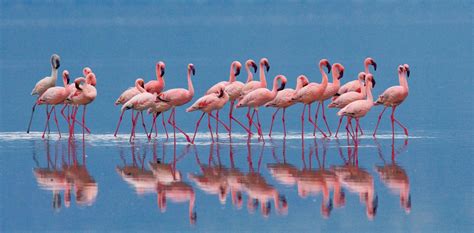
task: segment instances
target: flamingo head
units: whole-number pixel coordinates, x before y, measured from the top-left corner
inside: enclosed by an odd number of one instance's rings
[[[249,66],[253,67],[254,71],[255,74],[257,71],[257,64],[252,59],[248,59],[250,60],[247,60],[245,64],[246,66],[247,67],[251,67]]]
[[[409,66],[408,64],[404,64],[403,66],[405,70],[407,73],[407,77],[411,76],[410,75],[410,71]]]
[[[70,82],[69,72],[66,70],[64,70],[62,74],[64,82],[67,84],[71,83]]]
[[[365,80],[366,86],[368,82],[371,82],[372,84],[372,88],[374,88],[376,83],[374,77],[373,79],[373,75],[371,74],[367,74],[365,78]]]
[[[137,80],[136,78],[135,85],[137,87],[145,88],[145,83],[143,79],[142,78],[138,78]]]
[[[51,64],[54,69],[58,69],[60,66],[60,59],[59,55],[55,54],[53,54],[51,58]]]
[[[188,65],[188,72],[192,72],[193,77],[195,74],[195,68],[193,64],[191,63],[189,64]]]
[[[85,77],[86,76],[90,73],[92,73],[92,71],[90,67],[86,67],[83,69],[83,73]]]
[[[237,76],[241,73],[240,72],[242,66],[240,62],[238,61],[234,61],[232,64],[235,70],[235,71],[234,75]]]
[[[92,73],[89,73],[86,77],[86,82],[91,85],[94,86],[96,86],[96,78],[95,74],[91,72]]]
[[[260,60],[260,64],[265,66],[267,72],[269,71],[270,67],[269,62],[267,58],[263,58]]]
[[[321,59],[319,63],[319,67],[322,69],[323,66],[327,66],[326,67],[328,71],[329,74],[331,71],[331,65],[327,59]]]
[[[358,75],[358,80],[362,81],[363,82],[364,82],[366,77],[366,73],[364,72],[360,72]]]
[[[165,63],[163,61],[159,61],[156,65],[156,70],[160,72],[159,76],[163,77],[165,73]]]
[[[301,75],[297,77],[297,88],[296,86],[297,90],[299,86],[298,84],[301,84],[301,87],[299,88],[307,86],[309,83],[309,82],[308,78],[304,75]]]
[[[333,63],[332,70],[336,69],[337,72],[333,72],[333,75],[338,75],[337,79],[341,79],[343,77],[344,71],[344,67],[343,65],[339,63],[335,63],[334,65]]]
[[[280,87],[276,90],[279,91],[280,91],[284,89],[287,82],[287,80],[285,76],[283,75],[279,75],[274,79],[279,79],[281,82]]]
[[[377,70],[377,64],[373,58],[369,57],[367,57],[364,61],[364,65],[366,66],[371,65],[373,66],[375,71]]]

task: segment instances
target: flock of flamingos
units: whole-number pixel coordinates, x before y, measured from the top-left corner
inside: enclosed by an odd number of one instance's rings
[[[297,77],[295,89],[285,88],[288,79],[283,75],[278,75],[273,79],[272,89],[268,89],[265,74],[270,68],[268,59],[262,57],[258,68],[255,61],[249,60],[244,63],[248,75],[246,83],[235,80],[240,73],[242,65],[238,60],[231,63],[229,81],[222,81],[214,85],[206,91],[205,95],[194,102],[186,111],[190,112],[199,110],[203,112],[196,124],[194,134],[192,138],[177,126],[175,119],[176,107],[182,106],[192,101],[194,96],[192,77],[197,72],[193,64],[188,64],[187,69],[188,89],[180,88],[165,90],[165,63],[161,61],[156,64],[156,73],[157,79],[147,82],[140,78],[135,80],[135,85],[124,91],[115,102],[116,105],[122,105],[120,118],[114,136],[116,136],[125,111],[131,110],[132,120],[132,127],[130,135],[130,141],[134,140],[136,126],[140,116],[145,133],[150,141],[154,129],[157,137],[156,119],[161,113],[163,126],[168,138],[164,115],[165,111],[172,110],[167,121],[173,128],[176,142],[176,130],[183,134],[188,142],[193,143],[200,123],[206,113],[208,117],[208,126],[212,140],[214,139],[211,123],[211,118],[216,120],[215,132],[217,137],[219,123],[223,126],[231,136],[233,120],[249,134],[249,140],[252,133],[252,126],[256,127],[259,140],[264,141],[263,132],[259,116],[259,107],[263,106],[276,108],[272,118],[269,134],[271,138],[274,120],[278,111],[282,110],[282,122],[285,136],[286,136],[285,113],[287,108],[297,103],[304,104],[301,119],[303,137],[306,106],[308,106],[308,120],[313,126],[313,136],[318,130],[325,138],[332,135],[326,119],[324,101],[330,100],[329,108],[336,108],[340,109],[336,114],[341,118],[334,137],[337,137],[343,118],[347,117],[347,122],[345,127],[347,136],[357,143],[359,134],[363,134],[359,121],[367,114],[374,105],[383,105],[384,108],[380,114],[373,134],[374,138],[382,116],[387,107],[392,107],[391,122],[393,136],[395,123],[403,128],[404,132],[408,137],[408,130],[394,116],[395,109],[406,99],[409,90],[407,80],[411,72],[407,64],[399,65],[397,69],[399,80],[399,85],[388,88],[374,101],[372,93],[372,89],[376,83],[373,74],[369,71],[369,66],[378,69],[375,60],[369,57],[364,60],[364,72],[360,72],[357,78],[341,86],[340,81],[344,74],[344,65],[337,63],[331,65],[327,59],[321,59],[318,65],[322,78],[320,83],[310,82],[304,74]],[[52,75],[44,78],[37,82],[30,95],[39,95],[33,107],[27,132],[29,132],[36,105],[46,105],[46,123],[43,133],[43,138],[49,127],[49,122],[52,113],[60,136],[61,135],[55,109],[56,105],[62,105],[61,114],[68,123],[70,136],[74,135],[75,123],[81,126],[83,135],[85,131],[90,132],[85,123],[86,106],[95,100],[97,95],[96,84],[96,77],[91,68],[87,67],[83,69],[83,77],[77,78],[70,84],[69,72],[65,69],[62,74],[64,86],[56,86],[56,82],[60,65],[60,57],[55,54],[51,56]],[[246,116],[249,124],[245,125],[233,116],[234,108],[248,107]],[[219,118],[219,111],[230,101],[229,126]],[[151,130],[147,130],[143,114],[144,110],[153,115]],[[322,106],[322,117],[327,128],[327,132],[320,129],[317,124],[318,114]],[[311,105],[317,101],[318,105],[314,121],[311,115]],[[82,121],[75,119],[80,106],[83,106]],[[259,70],[260,81],[253,80],[253,74]],[[328,75],[332,71],[332,83],[329,82]],[[355,119],[355,128],[351,123]]]

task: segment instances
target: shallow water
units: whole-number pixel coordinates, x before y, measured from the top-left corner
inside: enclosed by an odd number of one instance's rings
[[[413,1],[408,3],[355,1],[346,3],[298,2],[197,2],[128,3],[123,1],[103,2],[32,3],[21,1],[1,1],[0,15],[0,231],[154,231],[158,229],[163,231],[240,232],[307,232],[317,230],[331,232],[472,232],[474,218],[472,157],[474,153],[472,78],[472,3],[468,1],[453,3]],[[194,63],[197,71],[194,81],[196,96],[201,96],[209,85],[227,78],[229,64],[234,60],[269,58],[271,67],[267,80],[280,73],[288,76],[288,86],[293,87],[297,74],[306,74],[314,82],[321,80],[316,65],[318,59],[327,58],[333,63],[340,62],[345,66],[343,83],[355,78],[366,56],[372,56],[377,62],[375,96],[391,85],[397,85],[396,66],[402,63],[411,64],[410,95],[395,114],[409,129],[410,136],[406,138],[398,127],[393,141],[388,111],[385,115],[376,141],[370,136],[381,108],[376,107],[360,122],[365,132],[358,147],[347,142],[345,137],[313,140],[311,127],[305,122],[305,140],[301,139],[300,105],[287,109],[288,136],[284,138],[279,115],[275,121],[273,140],[266,137],[265,145],[254,138],[249,142],[237,124],[231,142],[221,127],[219,143],[212,143],[203,121],[194,146],[189,146],[179,134],[177,144],[166,140],[160,125],[158,138],[148,143],[139,126],[136,143],[128,143],[130,120],[126,114],[117,139],[112,136],[120,109],[112,104],[119,94],[137,78],[154,79],[154,64],[161,59],[166,62],[166,88],[185,87],[185,68],[187,63]],[[34,99],[29,94],[36,81],[50,73],[49,58],[52,53],[61,54],[61,69],[68,69],[73,77],[77,77],[84,66],[91,66],[97,76],[98,97],[87,109],[86,122],[93,132],[84,139],[78,130],[74,141],[68,141],[65,121],[58,119],[64,136],[59,140],[52,120],[50,136],[45,140],[41,139],[45,119],[44,108],[37,108],[33,122],[33,133],[24,134]],[[175,120],[187,132],[192,132],[199,113],[186,113],[179,107]],[[263,128],[267,133],[273,109],[260,109]],[[173,172],[157,175],[149,168],[158,162]],[[329,126],[334,131],[338,123],[334,110],[327,110]],[[378,169],[383,166],[397,175],[387,176],[379,174]],[[245,109],[233,111],[238,119],[245,120]],[[321,175],[321,171],[336,174],[337,179]],[[340,185],[343,195],[335,194],[336,183]],[[247,74],[243,71],[237,80],[245,80]],[[227,118],[227,106],[220,117]],[[194,176],[206,179],[193,181]]]

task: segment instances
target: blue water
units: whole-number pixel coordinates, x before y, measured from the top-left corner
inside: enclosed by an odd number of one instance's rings
[[[316,230],[332,232],[356,231],[361,232],[468,232],[473,231],[473,138],[473,98],[470,91],[473,86],[472,2],[372,2],[367,1],[339,2],[213,2],[209,1],[156,3],[116,1],[111,2],[79,1],[41,3],[25,1],[2,1],[0,9],[0,199],[0,231],[155,231],[198,231],[307,232]],[[197,71],[193,80],[198,97],[212,84],[227,78],[230,62],[268,57],[271,67],[268,80],[279,74],[286,75],[292,88],[297,75],[305,74],[313,81],[321,81],[316,64],[322,57],[345,65],[343,83],[354,79],[363,68],[363,58],[372,56],[377,62],[375,95],[398,82],[396,66],[407,62],[411,69],[409,97],[397,111],[398,119],[408,127],[411,136],[406,140],[399,128],[392,142],[388,113],[383,120],[379,140],[364,135],[357,149],[344,139],[314,140],[309,133],[302,142],[299,134],[301,106],[294,106],[287,110],[287,124],[290,134],[284,141],[278,117],[275,126],[276,136],[263,145],[254,138],[249,145],[243,131],[237,128],[232,142],[221,132],[220,142],[212,145],[203,123],[195,146],[188,146],[180,137],[176,146],[164,139],[161,127],[159,138],[148,143],[141,133],[134,144],[127,143],[130,121],[126,114],[118,139],[112,136],[120,109],[113,105],[114,100],[139,77],[150,80],[155,78],[154,64],[161,59],[166,63],[166,88],[185,87],[186,64],[194,63]],[[36,81],[50,74],[49,58],[55,52],[61,56],[61,70],[68,69],[73,77],[80,77],[83,66],[90,66],[97,75],[98,98],[87,108],[87,123],[93,132],[83,140],[79,134],[72,143],[65,136],[59,141],[54,130],[48,139],[41,140],[45,117],[44,108],[38,108],[33,121],[33,134],[25,134],[31,108],[35,98],[29,95]],[[365,197],[354,191],[353,183],[341,183],[345,199],[343,206],[337,203],[330,188],[332,212],[322,211],[323,195],[320,189],[304,198],[297,184],[284,184],[272,174],[268,164],[283,163],[283,149],[288,163],[300,172],[349,165],[374,183],[374,196],[378,201],[376,215],[367,214]],[[135,171],[154,181],[148,164],[158,160],[166,164],[176,162],[176,169],[181,175],[182,192],[194,193],[196,219],[189,217],[189,193],[183,202],[176,203],[167,195],[166,210],[158,206],[158,188],[152,185],[139,191],[116,171],[125,164],[135,166]],[[378,173],[376,166],[398,164],[398,174],[406,174],[411,202],[410,210],[400,202],[400,192],[391,190]],[[262,201],[254,205],[249,199],[257,185],[278,192],[279,206],[286,202],[288,208],[277,209],[270,198],[270,210],[262,210]],[[232,166],[240,170],[243,187],[241,208],[233,204],[225,176]],[[65,186],[54,192],[36,178],[37,168],[48,168],[70,186],[71,193],[67,194]],[[190,174],[200,175],[209,164],[222,183],[211,193],[190,178]],[[176,121],[187,132],[191,132],[200,113],[185,113],[184,107],[177,109]],[[375,108],[360,122],[367,133],[372,131],[381,108]],[[260,109],[264,132],[268,131],[272,110]],[[335,110],[327,110],[331,130],[337,127]],[[236,110],[236,117],[245,120],[245,110]],[[243,81],[247,77],[244,71],[237,79]],[[62,132],[66,131],[66,123],[61,120]]]

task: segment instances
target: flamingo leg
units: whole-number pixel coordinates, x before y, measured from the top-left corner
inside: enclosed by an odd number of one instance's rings
[[[311,124],[313,124],[314,128],[320,131],[320,132],[324,137],[328,137],[327,136],[317,125],[317,123],[312,120],[311,113],[311,104],[307,105],[309,106],[308,109],[308,119]],[[314,129],[313,136],[315,136],[315,131]]]
[[[190,137],[181,129],[176,125],[175,116],[175,108],[173,108],[172,113],[171,112],[173,119],[173,121],[172,126],[176,129],[182,134],[183,134],[188,142],[191,142]]]
[[[27,130],[27,133],[29,133],[31,128],[31,125],[35,109],[36,105],[37,105],[36,100],[34,104],[35,105],[33,105],[30,118]]]
[[[258,109],[253,110],[256,111],[258,126],[258,130],[261,138],[263,142],[264,144],[265,142],[263,135],[261,124],[259,118],[259,116]]]
[[[218,141],[218,126],[219,120],[218,122],[219,116],[219,110],[217,110],[216,115],[217,118],[216,123],[216,138]]]
[[[304,105],[301,117],[301,126],[302,124],[301,135],[303,139],[304,137],[304,118],[305,114],[306,104],[304,104]]]
[[[286,137],[286,125],[285,118],[286,108],[283,108],[282,118],[282,122],[284,134],[284,137]]]
[[[335,135],[336,138],[338,138],[337,134],[338,136],[338,132],[340,128],[343,118],[343,116],[340,116],[339,122]]]
[[[164,128],[166,135],[167,140],[169,138],[168,133],[165,122],[164,114],[162,112],[161,116],[162,114],[162,124]]]
[[[248,107],[248,110],[246,116],[248,120],[248,129],[251,130],[252,124],[250,113],[250,107]]]
[[[321,102],[318,102],[318,103],[315,115],[315,121],[316,123],[318,119],[319,107],[320,109]],[[316,128],[313,128],[313,136],[315,136],[316,130]]]
[[[346,130],[347,134],[347,138],[349,138],[348,136],[350,135],[354,141],[355,141],[355,140],[354,136],[349,127],[350,125],[352,128],[351,122],[351,118],[349,117],[347,117]]]
[[[383,114],[385,111],[387,107],[388,106],[384,106],[384,108],[378,117],[378,119],[373,135],[374,138],[376,135],[377,130]]]
[[[53,105],[52,110],[54,110],[54,120],[57,127],[58,132],[59,136],[59,138],[61,138],[61,134],[58,122],[56,113],[55,106],[54,107]]]
[[[209,112],[207,117],[208,123],[208,127],[211,137],[213,143],[214,143],[214,139],[211,125],[210,121],[210,117],[211,119]]]
[[[51,109],[51,111],[47,111],[47,116],[45,128],[43,133],[42,138],[44,138],[45,134],[49,124],[50,115],[52,111]]]
[[[250,119],[251,124],[252,124],[257,128],[257,132],[259,136],[261,135],[261,131],[260,131],[257,123],[253,121],[254,117],[254,116],[256,112],[255,107],[254,110]]]
[[[400,123],[402,122],[400,122],[394,117],[394,113],[396,109],[397,106],[395,106],[394,108],[393,106],[393,111],[392,113],[393,119],[395,122],[396,123],[401,127],[402,127],[406,136],[408,136],[408,130],[405,126]]]
[[[320,102],[322,103],[322,109],[323,119],[327,128],[329,134],[328,136],[329,138],[332,134],[332,133],[328,124],[327,119],[325,115],[325,110],[324,101]]]
[[[195,130],[191,143],[194,144],[195,137],[199,126],[201,121],[205,114],[205,112],[203,112],[201,116],[197,122],[195,128]]]
[[[83,106],[82,122],[83,127],[82,128],[83,140],[84,138],[85,122],[86,106],[86,105]]]
[[[364,135],[364,133],[360,125],[360,123],[358,127],[360,131],[360,135]]]
[[[158,132],[156,122],[156,118],[157,118],[159,114],[157,112],[155,116],[153,119],[153,126],[155,130],[155,139],[158,135]],[[150,138],[151,136],[151,131],[150,133]]]
[[[355,145],[358,145],[358,130],[360,127],[359,122],[359,118],[355,118],[356,122],[355,133]]]
[[[143,111],[138,112],[140,113],[141,117],[142,125],[144,129],[146,135],[148,139],[149,141],[151,137],[151,133],[149,136],[148,134],[144,119],[143,112]]]
[[[152,126],[151,126],[149,135],[146,136],[150,138],[151,138],[152,133],[154,128],[155,128],[155,136],[156,134],[156,126],[155,122],[156,124],[156,119],[157,115],[158,114],[154,113],[152,119]]]
[[[272,119],[269,133],[269,137],[271,137],[273,126],[276,115],[280,109],[281,108],[277,108],[272,116]]]
[[[230,130],[229,126],[228,126],[222,121],[217,117],[212,114],[212,112],[208,114],[213,118],[216,119],[217,122],[222,124],[228,132],[230,135]]]
[[[81,127],[85,129],[88,134],[90,134],[91,133],[89,128],[80,122],[76,119],[73,120],[81,126]]]
[[[231,132],[232,130],[232,119],[233,117],[232,118],[233,111],[233,107],[235,102],[233,99],[230,104],[229,115],[229,125]]]
[[[139,112],[137,112],[136,116],[133,116],[132,119],[132,128],[129,140],[131,143],[133,137],[134,140],[135,136],[135,131],[136,121],[138,120]]]
[[[48,134],[49,136],[50,132],[49,119],[47,123]],[[49,109],[49,105],[47,103],[46,105],[46,113],[48,116]],[[49,113],[50,115],[51,113],[52,112]]]
[[[391,121],[392,133],[392,140],[394,137],[394,119],[395,119],[394,117],[395,107],[392,107]]]
[[[63,117],[67,122],[68,124],[68,128],[70,128],[70,121],[69,114],[66,118],[66,114],[64,112],[67,106],[69,111],[69,104],[64,104],[61,110],[60,111],[60,112]]]
[[[122,121],[123,116],[125,111],[122,111],[120,115],[120,117],[118,123],[116,127],[116,129],[114,133],[114,137],[116,137],[121,123]],[[132,116],[133,118],[133,115]]]

